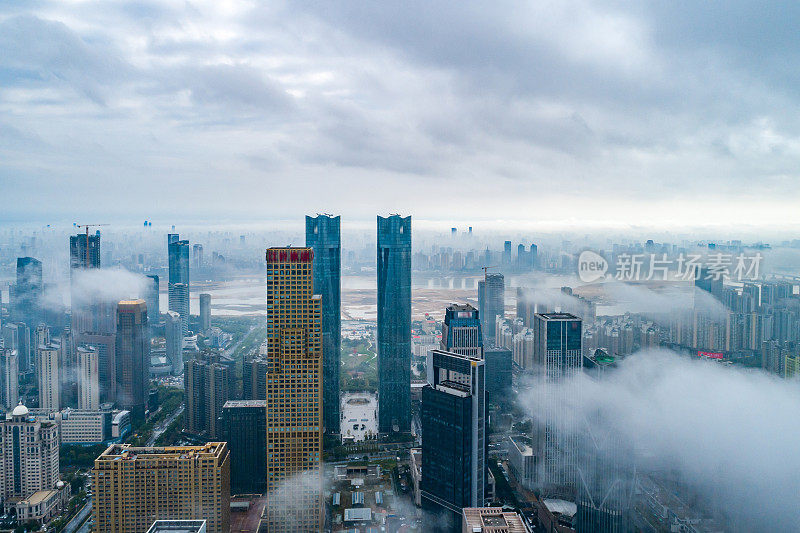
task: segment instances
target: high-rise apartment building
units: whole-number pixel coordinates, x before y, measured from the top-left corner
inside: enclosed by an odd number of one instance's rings
[[[25,499],[39,491],[54,489],[59,480],[59,431],[56,421],[41,420],[30,415],[28,409],[23,405],[19,404],[12,410],[10,415],[0,421],[0,433],[2,437],[0,444],[0,467],[0,495],[4,501],[14,498]]]
[[[482,358],[434,350],[430,354],[428,381],[422,392],[422,478],[420,486],[423,507],[438,512],[443,512],[456,529],[461,522],[461,508],[483,506],[486,480],[486,440],[485,366]]]
[[[140,533],[148,530],[155,520],[206,520],[208,533],[230,533],[230,456],[226,442],[211,442],[201,446],[159,447],[134,447],[125,444],[109,446],[95,461],[93,471],[94,504],[93,513],[95,530],[106,533]]]
[[[213,439],[222,439],[222,432],[219,422],[224,404],[233,397],[233,390],[234,382],[232,365],[222,364],[220,354],[210,350],[200,353],[197,357],[186,364],[184,371],[184,401],[185,409],[184,416],[186,432],[196,435],[205,435]]]
[[[201,332],[207,331],[211,326],[211,295],[207,293],[201,293],[199,296],[199,327]]]
[[[184,369],[183,354],[182,348],[183,344],[182,324],[180,315],[177,312],[169,310],[165,315],[165,344],[166,356],[172,367],[172,375],[177,376],[182,374]]]
[[[222,423],[223,437],[228,444],[231,455],[231,494],[245,494],[264,493],[266,489],[266,444],[267,431],[266,426],[267,404],[266,400],[229,400],[224,405],[222,411]]]
[[[478,311],[472,306],[468,304],[452,304],[446,308],[442,329],[441,350],[481,359],[483,355],[483,345],[482,330]]]
[[[314,291],[322,297],[323,386],[323,424],[326,432],[337,434],[340,430],[340,420],[339,375],[341,356],[341,261],[340,216],[318,215],[314,217],[306,216],[306,246],[314,250]]]
[[[536,313],[534,317],[534,364],[539,381],[536,387],[537,393],[542,395],[541,402],[551,415],[546,423],[538,424],[533,431],[534,450],[538,458],[539,471],[537,475],[543,495],[567,499],[575,497],[577,477],[578,444],[576,435],[569,426],[565,410],[570,400],[565,389],[556,387],[560,381],[572,378],[582,371],[582,320],[570,313]]]
[[[266,377],[268,370],[268,364],[267,359],[261,356],[245,359],[243,363],[243,399],[266,400],[267,389],[266,384]]]
[[[78,345],[76,349],[77,357],[77,363],[78,401],[78,408],[84,410],[98,410],[100,405],[99,380],[99,352],[97,348],[87,345]]]
[[[19,400],[19,369],[18,358],[16,350],[0,348],[0,407],[7,411],[12,410],[17,404]]]
[[[117,327],[115,357],[116,367],[115,371],[117,403],[118,407],[130,411],[134,425],[143,422],[149,387],[150,341],[147,310],[145,300],[138,299],[120,301],[117,308]]]
[[[60,344],[52,343],[47,345],[41,346],[37,349],[37,360],[38,366],[37,370],[39,391],[39,408],[55,411],[61,410],[61,401],[60,396],[61,390],[60,375],[61,348]]]
[[[268,361],[267,385],[267,502],[261,526],[270,532],[287,531],[319,531],[322,526],[322,476],[321,472],[322,438],[322,343],[321,298],[313,292],[313,250],[309,248],[269,248],[266,254],[267,282],[267,322],[266,357]]]
[[[116,333],[82,333],[76,335],[75,340],[76,344],[91,346],[97,351],[98,386],[100,402],[105,403],[109,402],[113,403],[117,401],[116,390]]]
[[[410,377],[411,335],[411,216],[403,218],[398,215],[377,218],[377,293],[378,391],[379,396],[378,429],[381,433],[410,432],[411,424]]]
[[[484,342],[487,344],[497,344],[495,331],[497,317],[503,318],[505,314],[505,292],[504,275],[497,273],[490,273],[486,272],[483,280],[478,282],[479,316],[481,320]]]
[[[181,317],[182,327],[182,336],[188,335],[189,313],[189,240],[172,240],[168,242],[168,262],[169,266],[168,291],[169,309],[178,312]],[[175,234],[170,234],[169,238]]]

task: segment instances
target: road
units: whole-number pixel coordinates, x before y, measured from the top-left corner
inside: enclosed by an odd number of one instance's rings
[[[156,440],[167,428],[184,410],[184,405],[182,404],[178,409],[158,426],[154,428],[151,438],[147,441],[146,446],[150,447],[155,445]]]
[[[91,498],[89,498],[87,503],[84,506],[67,524],[62,531],[62,533],[87,533],[90,531],[89,526],[89,519],[91,516],[92,507],[93,507]]]
[[[230,347],[225,350],[224,355],[228,357],[232,357],[237,348],[239,347],[258,326],[252,326],[245,335]]]

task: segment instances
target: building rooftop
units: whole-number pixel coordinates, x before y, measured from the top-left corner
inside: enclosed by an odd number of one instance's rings
[[[101,461],[135,460],[141,457],[159,457],[185,459],[192,459],[200,455],[218,455],[226,448],[227,444],[223,442],[210,442],[202,446],[147,447],[134,447],[127,444],[116,444],[112,445],[101,454],[96,460]]]
[[[467,531],[487,533],[527,533],[527,529],[519,516],[515,512],[505,511],[499,507],[486,507],[482,508],[463,508],[463,520],[467,527]]]
[[[344,519],[345,522],[352,521],[371,521],[372,517],[372,512],[370,508],[350,508],[346,509],[345,508]]]
[[[543,502],[545,506],[551,513],[569,517],[574,516],[577,512],[577,505],[573,502],[557,499],[544,499]]]
[[[535,315],[544,317],[547,320],[578,320],[580,318],[570,313],[538,313]]]

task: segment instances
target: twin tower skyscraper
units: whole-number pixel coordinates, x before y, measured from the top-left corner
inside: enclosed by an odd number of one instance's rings
[[[392,215],[388,217],[377,216],[377,331],[378,353],[379,433],[411,432],[410,406],[411,302],[411,217]],[[323,423],[328,433],[340,432],[339,375],[341,352],[341,245],[340,216],[323,215],[306,216],[306,246],[314,250],[313,274],[314,292],[322,296],[323,392]]]

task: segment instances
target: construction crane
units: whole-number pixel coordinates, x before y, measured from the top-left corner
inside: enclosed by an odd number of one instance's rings
[[[96,227],[107,226],[110,224],[76,224],[76,227],[81,228],[85,228],[85,267],[89,269],[89,260],[90,256],[89,249],[89,227]]]
[[[498,264],[493,266],[485,266],[480,268],[484,271],[484,272],[485,277],[488,272],[488,269],[493,268],[499,268]]]

